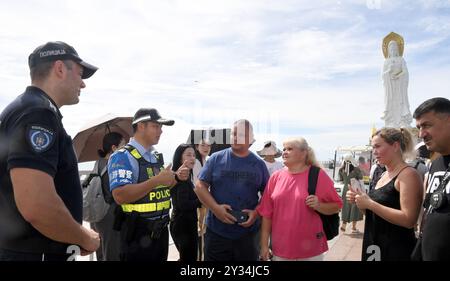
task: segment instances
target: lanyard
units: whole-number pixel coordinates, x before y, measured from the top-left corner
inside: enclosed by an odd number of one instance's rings
[[[450,173],[449,175],[450,167],[450,163],[449,163],[442,180],[439,185],[436,189],[431,195],[430,198],[436,193],[442,191],[440,190],[444,190],[450,178]],[[433,213],[434,209],[434,208],[430,202],[429,205],[426,211],[427,212],[423,214],[421,221],[420,228],[421,228],[420,233],[421,234],[426,218],[429,214]]]

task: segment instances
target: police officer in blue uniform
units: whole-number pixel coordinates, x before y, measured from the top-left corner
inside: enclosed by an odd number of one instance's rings
[[[80,90],[86,86],[83,81],[93,75],[98,68],[83,61],[72,46],[58,41],[47,43],[38,47],[30,54],[28,62],[30,67],[31,85],[26,90],[4,109],[0,116],[0,260],[66,260],[76,253],[87,254],[93,252],[99,247],[99,238],[97,233],[82,226],[82,198],[76,157],[73,148],[71,138],[64,129],[59,108],[65,105],[76,104],[79,100]]]
[[[184,164],[175,172],[170,171],[171,165],[165,169],[162,155],[156,152],[153,147],[159,142],[163,125],[172,126],[175,121],[162,118],[156,109],[150,108],[145,108],[137,111],[132,122],[134,134],[129,143],[123,148],[116,151],[110,158],[108,165],[108,172],[110,180],[110,186],[114,199],[119,206],[116,211],[116,217],[115,228],[120,230],[121,240],[120,259],[126,261],[166,261],[168,256],[169,232],[168,233],[169,211],[171,206],[170,195],[170,188],[174,186],[177,181],[186,181],[189,176],[189,170]]]

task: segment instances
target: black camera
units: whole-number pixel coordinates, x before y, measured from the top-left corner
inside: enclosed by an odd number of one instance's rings
[[[248,220],[249,217],[247,213],[241,211],[235,210],[228,210],[228,212],[234,216],[237,220],[236,223],[242,223]]]
[[[448,199],[444,191],[439,191],[441,192],[436,192],[432,194],[430,200],[430,204],[434,209],[438,210],[441,208],[445,207],[447,204]]]

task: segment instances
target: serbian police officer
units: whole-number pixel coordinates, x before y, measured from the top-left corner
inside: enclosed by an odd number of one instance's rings
[[[137,111],[133,119],[132,124],[134,135],[128,144],[123,148],[116,151],[110,158],[108,165],[108,170],[111,191],[116,202],[120,206],[116,212],[116,220],[115,225],[121,234],[121,240],[120,259],[127,261],[166,261],[168,256],[169,235],[168,230],[170,204],[170,188],[175,185],[177,181],[189,179],[189,170],[184,164],[175,172],[170,171],[171,165],[165,169],[162,155],[156,152],[152,146],[158,144],[162,131],[162,125],[172,126],[175,121],[162,118],[156,109],[150,108],[144,108]]]
[[[59,107],[78,103],[81,89],[85,87],[83,80],[93,75],[98,68],[83,61],[78,55],[74,48],[63,42],[49,42],[36,48],[29,56],[28,63],[30,68],[31,84],[26,90],[4,109],[0,117],[0,260],[66,260],[76,253],[89,254],[99,247],[99,238],[98,234],[82,226],[82,198],[76,157],[73,149],[71,137],[65,132]]]

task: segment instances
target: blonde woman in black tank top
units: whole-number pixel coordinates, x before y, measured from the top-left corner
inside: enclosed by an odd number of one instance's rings
[[[373,190],[366,194],[349,191],[347,195],[347,200],[352,203],[356,203],[359,209],[366,213],[366,218],[362,254],[362,261],[379,260],[383,261],[398,260],[409,260],[416,241],[414,230],[420,211],[423,195],[422,183],[416,170],[405,163],[404,156],[410,152],[413,147],[411,135],[406,129],[383,128],[375,133],[372,138],[373,153],[378,162],[385,165],[387,170],[382,176]]]

